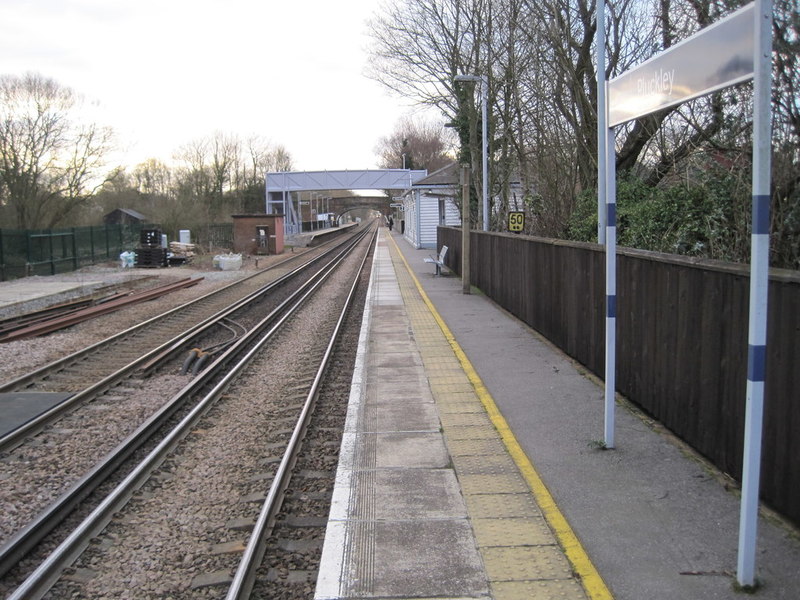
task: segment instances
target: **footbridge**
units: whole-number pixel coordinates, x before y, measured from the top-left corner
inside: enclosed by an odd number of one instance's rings
[[[333,208],[337,217],[347,210],[358,207],[371,207],[385,214],[387,208],[384,203],[373,197],[365,197],[356,201],[356,197],[350,197],[346,205],[343,198],[325,198],[320,192],[339,190],[409,190],[412,184],[427,176],[427,170],[393,169],[377,169],[379,170],[343,171],[274,172],[266,174],[266,213],[284,215],[284,235],[301,233],[302,229],[303,216],[307,215],[310,220],[317,220]]]

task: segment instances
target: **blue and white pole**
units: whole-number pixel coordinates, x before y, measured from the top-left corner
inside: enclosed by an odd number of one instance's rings
[[[755,34],[753,154],[753,192],[752,221],[748,366],[745,418],[745,429],[737,577],[741,586],[755,586],[755,564],[765,379],[766,375],[767,309],[769,274],[769,245],[771,182],[771,84],[772,54],[772,0],[756,0],[755,22]]]
[[[597,104],[598,132],[598,243],[606,245],[606,317],[605,374],[604,444],[606,448],[614,448],[615,409],[616,335],[616,185],[615,136],[613,128],[608,128],[608,86],[605,75],[605,0],[598,0],[597,11],[597,84],[598,100]]]
[[[607,128],[605,139],[606,143],[604,149],[606,170],[605,183],[606,187],[605,208],[606,221],[605,234],[606,260],[606,321],[605,376],[605,398],[604,443],[606,448],[614,448],[615,408],[616,340],[616,313],[617,309],[616,278],[616,178],[615,151],[615,133],[613,128]]]
[[[598,192],[597,207],[598,221],[597,232],[599,245],[605,244],[606,228],[606,191],[604,183],[606,175],[606,137],[608,133],[607,120],[608,113],[607,108],[607,91],[605,71],[605,0],[597,0],[597,39],[596,46],[597,100],[598,167],[598,182],[597,186]]]

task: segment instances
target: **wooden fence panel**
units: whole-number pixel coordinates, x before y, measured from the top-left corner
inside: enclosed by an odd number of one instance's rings
[[[742,465],[748,333],[749,267],[620,248],[618,258],[617,389],[723,470],[739,481]],[[604,376],[605,312],[604,249],[599,245],[472,231],[470,242],[473,249],[470,259],[472,284],[599,376]],[[770,281],[767,373],[762,470],[762,499],[795,522],[800,524],[800,272],[773,272]],[[446,263],[453,271],[460,274],[460,229],[439,227],[439,244],[450,247]]]

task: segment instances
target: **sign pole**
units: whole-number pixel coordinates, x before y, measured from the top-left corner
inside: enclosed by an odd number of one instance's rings
[[[597,0],[597,48],[596,52],[597,106],[598,161],[598,204],[597,208],[598,220],[597,234],[599,244],[605,244],[606,238],[606,202],[605,198],[606,194],[605,184],[606,170],[606,153],[607,119],[606,98],[607,94],[605,70],[605,0]]]
[[[598,0],[597,11],[597,101],[598,163],[598,242],[606,246],[606,314],[604,415],[604,444],[606,448],[614,448],[615,412],[616,331],[616,180],[615,157],[615,138],[613,129],[608,127],[608,114],[607,103],[608,91],[605,74],[605,0]]]
[[[615,427],[615,392],[616,354],[616,203],[615,134],[613,128],[606,128],[605,143],[604,149],[606,170],[605,177],[605,219],[606,223],[605,232],[606,260],[606,310],[605,393],[604,443],[606,448],[611,449],[615,447],[614,431]]]
[[[745,414],[745,427],[737,575],[738,583],[746,588],[755,586],[755,564],[767,345],[767,308],[769,277],[771,166],[772,0],[755,0],[712,25],[607,83],[608,139],[606,143],[607,176],[606,181],[607,232],[606,251],[606,447],[613,447],[613,410],[616,297],[616,220],[613,126],[750,79],[754,80],[753,121],[752,222],[748,362]],[[703,56],[703,69],[684,69],[686,65],[694,64],[699,56]]]
[[[763,419],[764,392],[766,373],[767,304],[769,277],[769,250],[771,179],[771,76],[772,54],[772,0],[756,0],[755,23],[753,159],[751,260],[748,358],[748,373],[745,418],[745,429],[737,577],[739,585],[751,587],[755,585],[755,561]]]

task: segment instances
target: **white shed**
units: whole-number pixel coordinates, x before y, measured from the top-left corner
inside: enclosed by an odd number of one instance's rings
[[[411,189],[406,191],[403,197],[403,236],[416,248],[437,248],[437,226],[461,226],[460,211],[455,201],[459,190],[459,164],[453,163],[412,184]]]

